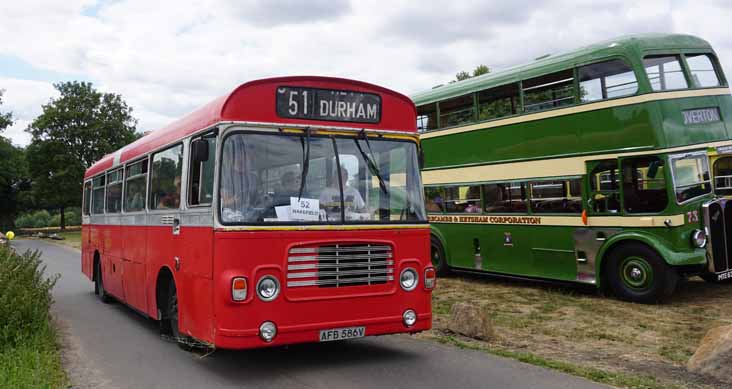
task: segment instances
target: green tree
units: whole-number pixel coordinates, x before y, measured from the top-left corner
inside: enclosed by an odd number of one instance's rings
[[[118,94],[97,92],[91,83],[74,81],[54,84],[61,96],[43,106],[43,113],[34,120],[27,130],[32,136],[32,140],[26,152],[32,183],[32,189],[37,205],[58,209],[61,216],[61,229],[65,228],[65,207],[76,206],[81,203],[83,175],[86,169],[103,156],[139,138],[136,128],[137,121],[132,115],[132,110]]]
[[[452,83],[465,80],[471,78],[490,73],[490,68],[482,63],[473,70],[472,74],[466,71],[461,71],[457,73],[454,80],[449,82]]]
[[[18,196],[23,187],[27,174],[24,157],[23,149],[14,146],[8,138],[0,135],[0,230],[5,230],[13,227],[15,217],[18,210]],[[12,113],[0,113],[0,133],[13,124]],[[0,105],[2,105],[2,96],[4,91],[0,89]]]

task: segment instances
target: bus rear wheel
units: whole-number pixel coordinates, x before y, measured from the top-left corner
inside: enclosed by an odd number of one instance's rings
[[[615,295],[623,300],[647,304],[657,303],[666,300],[675,290],[678,280],[678,274],[666,264],[664,260],[653,250],[648,246],[638,243],[627,243],[613,250],[609,255],[606,270],[607,279],[610,287]]]
[[[111,303],[113,300],[111,296],[107,294],[104,287],[102,274],[101,270],[101,266],[98,260],[95,264],[95,271],[94,269],[95,275],[94,279],[95,285],[95,293],[98,297],[100,301],[106,304]]]
[[[437,237],[433,236],[431,238],[431,261],[434,268],[438,276],[445,276],[450,273],[450,269],[446,261],[445,252],[443,247],[441,243]]]

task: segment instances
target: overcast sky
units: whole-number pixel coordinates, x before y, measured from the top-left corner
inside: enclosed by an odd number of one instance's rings
[[[251,79],[288,75],[328,75],[364,80],[409,94],[452,80],[456,72],[484,64],[496,69],[528,61],[543,54],[556,53],[617,36],[645,32],[691,33],[712,42],[728,75],[732,73],[732,35],[728,30],[732,17],[732,0],[663,1],[539,0],[444,1],[252,0],[155,1],[145,0],[26,0],[0,2],[0,89],[6,90],[0,112],[12,111],[16,123],[3,134],[18,145],[27,145],[30,137],[23,131],[41,111],[41,106],[55,96],[53,82],[72,80],[91,81],[101,91],[119,93],[133,108],[140,132],[160,127]]]

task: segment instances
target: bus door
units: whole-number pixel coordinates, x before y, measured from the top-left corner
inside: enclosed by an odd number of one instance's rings
[[[212,292],[213,264],[214,253],[213,246],[213,213],[214,183],[216,160],[216,132],[210,132],[192,139],[189,146],[185,193],[182,201],[186,201],[186,208],[181,212],[177,249],[175,256],[178,260],[179,267],[177,271],[180,320],[180,329],[198,339],[209,339],[212,332],[212,321],[205,319],[213,316]]]
[[[577,264],[577,281],[595,284],[596,280],[596,256],[602,246],[608,238],[621,230],[606,225],[609,223],[598,223],[599,227],[594,227],[586,220],[610,220],[609,217],[622,216],[620,183],[621,182],[619,163],[618,159],[608,159],[606,160],[590,161],[586,162],[585,189],[586,194],[583,219],[588,227],[575,228],[574,235],[575,252]]]

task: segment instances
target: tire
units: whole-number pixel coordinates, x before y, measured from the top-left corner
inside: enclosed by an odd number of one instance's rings
[[[101,302],[107,304],[113,302],[113,298],[108,294],[106,292],[103,282],[103,278],[101,270],[101,265],[99,261],[97,261],[95,267],[95,274],[96,272],[95,280],[95,285],[94,289],[95,293]]]
[[[616,296],[622,300],[646,304],[651,304],[664,301],[673,294],[679,279],[677,272],[668,266],[662,258],[651,248],[641,243],[625,243],[610,252],[605,270],[610,289]]]
[[[431,236],[431,260],[432,264],[435,269],[437,276],[443,277],[449,275],[450,271],[449,265],[447,264],[444,249],[439,239],[435,236]]]
[[[168,330],[169,334],[181,350],[192,351],[195,347],[195,343],[192,338],[181,334],[179,328],[179,312],[178,305],[177,290],[174,282],[170,281],[168,288],[168,292],[166,304],[166,311],[163,324],[163,328]]]

